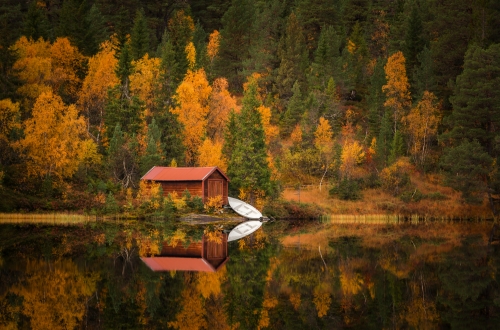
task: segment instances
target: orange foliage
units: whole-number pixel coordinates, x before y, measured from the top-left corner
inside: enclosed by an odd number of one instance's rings
[[[88,72],[83,82],[82,88],[78,97],[78,104],[80,111],[86,114],[87,120],[87,131],[91,130],[90,126],[96,126],[97,133],[92,132],[94,139],[98,142],[104,129],[104,109],[106,102],[108,89],[118,84],[119,80],[116,76],[115,71],[118,61],[115,56],[116,55],[111,41],[105,41],[100,46],[100,51],[95,55],[89,59],[88,66]]]
[[[422,98],[414,108],[412,108],[409,114],[403,118],[403,122],[406,126],[406,130],[410,136],[411,144],[410,152],[416,164],[424,164],[428,151],[428,147],[432,139],[436,136],[441,117],[437,103],[437,99],[432,92],[425,91]]]
[[[186,287],[182,290],[181,297],[182,309],[176,316],[175,321],[168,322],[168,326],[180,330],[184,330],[205,329],[207,324],[205,317],[206,312],[204,308],[204,304],[195,288],[191,286],[191,284],[186,283]]]
[[[186,57],[188,62],[188,66],[190,70],[193,70],[195,68],[196,62],[196,50],[194,45],[193,42],[189,42],[186,46],[185,49]]]
[[[197,162],[198,166],[217,166],[224,171],[228,170],[227,169],[227,163],[222,154],[222,148],[223,146],[221,142],[213,142],[207,137],[203,142],[199,148],[199,153]]]
[[[9,140],[10,133],[13,129],[20,128],[19,119],[19,103],[14,103],[9,99],[0,100],[0,143],[7,145]]]
[[[314,143],[317,149],[323,152],[325,152],[330,149],[333,142],[333,132],[328,120],[320,117],[318,126],[314,134],[315,138]]]
[[[223,284],[226,279],[227,274],[226,270],[224,266],[216,272],[200,272],[196,274],[197,280],[197,288],[201,295],[206,299],[213,297],[219,297],[221,294],[221,288],[222,282]]]
[[[300,125],[298,124],[297,124],[291,134],[291,140],[294,145],[299,145],[302,141],[303,137],[302,136],[302,129]]]
[[[207,52],[208,56],[212,62],[219,50],[220,40],[220,36],[219,31],[215,30],[210,34],[209,38],[209,42],[207,46]]]
[[[231,110],[239,110],[235,98],[231,95],[227,89],[229,84],[225,78],[216,78],[212,85],[212,92],[209,101],[209,111],[207,121],[207,135],[213,140],[221,141],[223,138],[223,134],[228,117]]]
[[[193,165],[196,160],[196,153],[202,143],[202,139],[204,135],[207,124],[207,117],[209,110],[208,102],[210,94],[212,90],[207,80],[204,69],[194,71],[188,70],[184,79],[177,89],[174,97],[179,106],[170,109],[171,112],[178,115],[178,119],[184,125],[184,144],[186,147],[186,164]]]
[[[57,260],[49,263],[41,261],[28,261],[25,271],[27,275],[26,280],[13,289],[14,293],[22,297],[22,312],[28,319],[32,329],[75,329],[83,319],[87,300],[95,291],[97,282],[99,278],[97,274],[84,274],[80,272],[75,264],[69,260]]]
[[[406,73],[405,60],[403,53],[400,50],[389,57],[386,65],[385,66],[385,71],[387,80],[387,84],[382,87],[382,89],[385,93],[387,97],[384,106],[390,107],[393,111],[395,128],[402,116],[404,116],[411,105],[411,99],[408,80]]]
[[[160,72],[160,58],[150,58],[148,54],[145,54],[142,58],[136,61],[132,61],[132,65],[134,68],[133,72],[130,76],[130,90],[133,95],[137,96],[145,103],[147,110],[147,115],[151,115],[150,112],[153,106],[155,99],[154,89],[155,91],[155,85],[159,78]]]
[[[331,301],[332,303],[331,295],[329,291],[329,288],[325,285],[319,285],[314,288],[313,297],[313,302],[316,308],[319,317],[321,318],[326,315],[330,307]]]
[[[77,170],[81,158],[79,157],[81,145],[83,141],[82,137],[85,131],[85,124],[82,117],[78,117],[75,105],[65,106],[60,97],[49,92],[47,93],[42,93],[38,98],[33,108],[32,117],[24,122],[24,126],[25,138],[19,141],[18,147],[26,154],[27,158],[26,162],[29,175],[41,177],[50,176],[57,180],[69,177]]]

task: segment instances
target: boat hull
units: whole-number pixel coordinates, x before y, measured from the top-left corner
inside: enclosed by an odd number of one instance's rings
[[[229,204],[234,211],[240,215],[248,219],[258,219],[262,218],[262,216],[261,212],[251,205],[240,200],[235,198],[229,197],[228,196],[228,200]]]

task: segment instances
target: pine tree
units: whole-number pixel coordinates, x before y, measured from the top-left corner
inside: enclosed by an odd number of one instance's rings
[[[149,52],[150,42],[150,33],[144,11],[142,7],[136,14],[131,34],[130,49],[131,56],[133,60],[137,60],[143,57],[147,53]]]
[[[423,29],[422,22],[420,16],[419,11],[416,5],[414,5],[410,16],[408,22],[405,41],[405,55],[407,72],[412,72],[414,68],[418,62],[417,56],[423,49],[425,45],[424,41],[422,37]]]
[[[398,158],[404,155],[404,144],[403,137],[399,129],[394,135],[393,138],[391,145],[389,158],[388,159],[389,164],[391,164],[395,162]]]
[[[295,126],[302,116],[305,110],[304,103],[301,91],[298,82],[295,82],[292,89],[293,94],[289,102],[288,101],[287,109],[284,113],[282,118],[280,122],[280,131],[283,137],[288,137]]]
[[[88,29],[85,37],[86,43],[81,50],[87,55],[93,55],[98,52],[100,44],[106,40],[107,40],[109,36],[109,32],[106,26],[104,17],[101,13],[95,3],[90,9],[86,17],[85,18]]]
[[[257,83],[255,80],[250,82],[244,94],[242,112],[238,115],[236,123],[238,129],[234,133],[234,144],[230,160],[228,166],[228,175],[231,179],[230,186],[230,191],[237,194],[240,189],[248,193],[250,197],[250,203],[255,203],[256,194],[260,191],[267,194],[271,193],[271,175],[267,159],[264,129],[263,130],[260,114],[258,110],[260,103],[257,97]]]
[[[388,83],[387,82],[384,69],[385,64],[385,60],[379,58],[375,66],[374,71],[370,79],[369,95],[367,97],[367,103],[369,108],[368,117],[368,123],[371,137],[377,137],[379,133],[382,119],[384,115],[385,111],[384,112],[385,95],[382,90],[382,86]]]
[[[132,66],[129,45],[127,42],[122,48],[120,53],[118,66],[115,72],[120,81],[120,84],[112,88],[108,93],[108,101],[106,106],[105,123],[108,128],[114,127],[119,123],[124,131],[128,133],[130,137],[138,131],[140,123],[140,114],[142,106],[142,103],[137,96],[133,96],[130,94],[129,77],[132,71]],[[108,131],[108,139],[110,136],[111,131]]]
[[[301,90],[306,90],[306,79],[305,72],[308,65],[308,54],[302,28],[295,14],[293,13],[288,17],[285,32],[280,41],[279,50],[280,65],[277,74],[278,91],[280,99],[284,100],[285,105],[292,96],[293,94],[292,89],[295,82],[298,82]]]
[[[329,79],[333,77],[337,80],[341,78],[340,72],[341,58],[340,53],[341,41],[340,37],[332,26],[326,26],[321,29],[321,33],[318,41],[318,45],[314,54],[314,60],[311,66],[311,71],[309,79],[309,88],[316,89],[325,89]]]
[[[394,140],[393,136],[393,132],[391,127],[392,125],[392,116],[390,111],[385,111],[381,124],[380,129],[377,140],[376,148],[377,148],[376,152],[377,162],[381,168],[387,165],[388,158],[390,154],[392,141]]]
[[[424,46],[423,50],[417,55],[417,65],[414,69],[412,78],[412,93],[414,100],[418,100],[421,98],[425,91],[433,92],[434,94],[437,89],[433,67],[431,50]]]
[[[9,47],[21,36],[22,26],[22,18],[21,7],[18,1],[12,0],[10,1],[3,1],[0,5],[0,34],[3,38],[0,38],[0,100],[8,98],[13,98],[15,91],[20,83],[12,72],[12,67],[16,59],[15,52]]]
[[[37,1],[33,0],[29,5],[28,10],[24,18],[23,23],[23,35],[34,40],[38,40],[40,37],[46,39],[44,40],[49,40],[52,35],[49,22],[46,11],[39,6]]]
[[[147,145],[145,153],[141,158],[141,173],[143,174],[150,170],[154,166],[159,166],[163,165],[162,157],[163,153],[163,147],[161,141],[161,132],[154,118],[153,118],[151,123],[148,127],[147,141]]]
[[[443,136],[449,138],[456,144],[460,143],[464,139],[472,140],[477,139],[478,141],[490,155],[494,155],[494,140],[498,134],[498,128],[500,125],[500,91],[497,86],[500,86],[500,44],[494,44],[484,50],[478,46],[474,45],[470,47],[466,54],[463,72],[457,77],[453,95],[450,100],[453,106],[453,111],[449,119],[451,131]]]
[[[244,82],[243,69],[243,63],[249,56],[249,50],[252,38],[254,37],[253,23],[255,20],[255,12],[254,1],[248,0],[232,0],[230,6],[222,18],[223,29],[220,31],[221,37],[219,52],[215,64],[215,70],[218,75],[227,78],[231,90],[241,91]]]

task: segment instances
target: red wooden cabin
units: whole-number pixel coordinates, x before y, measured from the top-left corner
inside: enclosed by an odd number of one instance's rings
[[[222,196],[223,204],[228,205],[228,185],[229,179],[224,172],[217,167],[161,167],[155,166],[144,175],[141,180],[157,182],[161,184],[165,196],[175,191],[180,197],[184,191],[188,190],[192,196],[200,196],[205,204],[209,197],[214,197],[218,195]]]
[[[209,241],[203,235],[202,242],[192,243],[186,248],[182,244],[170,245],[166,242],[164,242],[161,253],[151,257],[141,257],[142,261],[153,271],[169,271],[173,270],[184,271],[194,271],[215,272],[226,263],[228,259],[228,247],[227,234],[222,234],[222,242],[218,243]]]

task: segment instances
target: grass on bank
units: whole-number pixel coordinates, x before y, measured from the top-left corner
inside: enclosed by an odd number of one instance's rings
[[[23,223],[44,224],[58,224],[62,225],[69,224],[79,224],[83,223],[94,222],[98,220],[95,216],[83,215],[79,214],[57,213],[38,214],[34,213],[0,213],[0,223],[5,224],[19,224]]]
[[[283,196],[285,200],[298,202],[300,197],[300,202],[315,204],[322,208],[336,221],[367,221],[371,219],[375,222],[385,222],[384,216],[393,215],[418,216],[425,219],[492,219],[493,215],[486,199],[479,205],[472,205],[464,203],[459,193],[448,187],[443,186],[441,177],[433,175],[416,174],[411,175],[411,181],[417,191],[425,197],[417,201],[406,202],[397,196],[393,196],[382,189],[368,189],[361,191],[361,200],[346,201],[331,197],[329,193],[329,187],[324,185],[320,191],[319,185],[313,186],[301,187],[300,194],[298,189],[285,189]],[[362,214],[366,218],[359,218]]]

